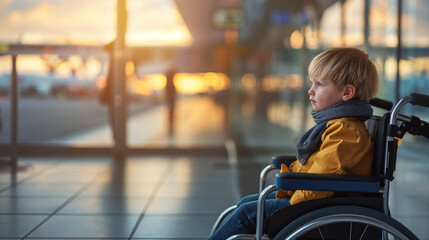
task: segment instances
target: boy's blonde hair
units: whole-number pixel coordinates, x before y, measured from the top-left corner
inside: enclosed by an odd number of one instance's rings
[[[369,58],[367,54],[363,51],[355,48],[332,48],[317,55],[312,61],[309,66],[309,77],[311,78],[318,77],[323,80],[327,80],[332,82],[340,89],[349,84],[353,85],[355,88],[355,99],[368,100],[376,94],[378,87],[378,76],[376,68],[373,62]]]

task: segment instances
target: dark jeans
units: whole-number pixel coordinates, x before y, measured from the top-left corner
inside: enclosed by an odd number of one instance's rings
[[[240,200],[237,205],[237,209],[233,211],[226,221],[222,224],[218,230],[210,237],[210,240],[224,240],[231,236],[238,234],[254,234],[256,230],[257,200],[258,200],[259,194],[247,196]],[[275,210],[285,207],[290,206],[289,199],[275,199],[275,192],[272,192],[267,198],[265,202],[264,215],[267,216],[271,215]]]

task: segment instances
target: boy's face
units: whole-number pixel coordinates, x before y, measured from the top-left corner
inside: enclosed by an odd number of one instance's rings
[[[310,96],[310,100],[314,111],[318,112],[326,108],[343,101],[343,91],[337,88],[337,86],[333,83],[331,81],[323,80],[317,77],[313,77],[315,78],[310,78],[311,84],[312,85],[308,92]]]

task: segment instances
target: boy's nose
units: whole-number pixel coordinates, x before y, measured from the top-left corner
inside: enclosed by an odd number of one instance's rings
[[[314,92],[312,88],[311,87],[308,91],[309,96],[310,95],[314,95]]]

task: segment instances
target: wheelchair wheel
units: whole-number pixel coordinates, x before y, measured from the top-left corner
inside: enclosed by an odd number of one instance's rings
[[[231,214],[237,207],[236,205],[233,205],[222,212],[216,221],[212,228],[210,235],[214,235],[213,234],[222,224]]]
[[[324,208],[310,212],[298,218],[289,224],[281,231],[277,234],[274,240],[287,239],[287,240],[298,239],[382,239],[383,234],[385,239],[418,239],[413,233],[400,223],[394,219],[382,213],[372,209],[354,206],[336,206]]]

